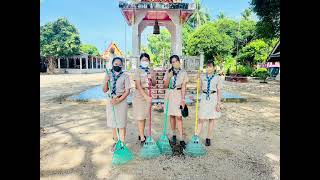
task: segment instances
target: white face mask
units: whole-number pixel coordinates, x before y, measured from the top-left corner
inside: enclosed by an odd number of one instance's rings
[[[145,68],[149,66],[149,62],[147,61],[142,61],[140,64],[141,66]]]

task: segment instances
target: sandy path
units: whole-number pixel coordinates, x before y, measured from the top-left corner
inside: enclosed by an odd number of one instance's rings
[[[256,82],[241,84],[226,82],[225,89],[232,92],[236,92],[249,98],[249,102],[243,103],[224,103],[223,107],[224,115],[217,123],[214,135],[213,146],[207,148],[208,155],[200,158],[178,157],[171,158],[161,157],[151,160],[141,160],[138,156],[139,148],[137,141],[136,125],[132,118],[132,108],[129,108],[128,145],[136,154],[135,160],[128,164],[120,167],[112,167],[111,162],[112,155],[108,151],[111,142],[111,130],[106,128],[104,105],[100,103],[87,103],[67,102],[62,99],[69,95],[78,93],[88,88],[100,84],[103,78],[103,74],[90,74],[86,75],[40,75],[41,84],[40,88],[41,100],[40,126],[44,128],[40,131],[41,141],[40,153],[41,179],[86,179],[197,179],[279,179],[280,171],[280,96],[280,84],[275,82],[267,84],[261,84]],[[163,113],[154,112],[154,122],[153,131],[155,139],[160,135],[162,128]],[[194,105],[190,109],[190,116],[185,122],[185,128],[188,140],[193,133],[194,125]]]

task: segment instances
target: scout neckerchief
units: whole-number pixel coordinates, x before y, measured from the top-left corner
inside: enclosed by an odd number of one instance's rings
[[[176,88],[176,84],[177,76],[179,73],[181,69],[180,68],[178,69],[173,68],[173,76],[174,74],[173,78],[174,76],[173,86],[172,84],[172,89],[175,89]]]
[[[210,100],[210,93],[211,95],[210,87],[211,81],[215,75],[213,74],[209,77],[208,73],[206,73],[207,85],[207,89],[206,100]]]
[[[140,65],[139,64],[139,68],[143,70],[147,73],[149,74],[149,67],[144,67]]]
[[[123,73],[123,71],[120,71],[118,75],[116,76],[113,69],[112,71],[111,69],[113,79],[113,83],[111,95],[114,96],[112,95],[116,95],[116,83],[117,81]]]

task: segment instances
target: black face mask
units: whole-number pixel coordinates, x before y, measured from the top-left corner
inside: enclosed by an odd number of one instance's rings
[[[113,70],[117,72],[120,72],[122,68],[123,67],[117,66],[113,66]]]

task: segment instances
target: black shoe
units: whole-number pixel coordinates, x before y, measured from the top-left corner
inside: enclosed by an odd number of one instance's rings
[[[176,140],[176,135],[174,135],[173,134],[172,139],[173,144],[176,144],[177,138]]]
[[[139,142],[141,139],[140,134],[138,137]],[[146,140],[146,136],[144,136],[145,138]]]
[[[205,145],[206,146],[210,146],[211,144],[211,143],[210,139],[206,138]]]
[[[140,141],[141,145],[143,146],[146,140],[146,136],[144,136],[145,138],[143,141]],[[141,138],[139,140],[141,139]],[[140,136],[139,136],[140,137]]]
[[[186,146],[186,145],[185,141],[180,141],[180,145],[184,150]]]

